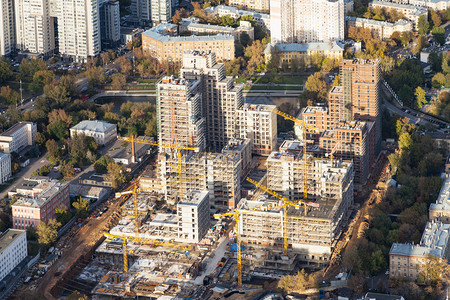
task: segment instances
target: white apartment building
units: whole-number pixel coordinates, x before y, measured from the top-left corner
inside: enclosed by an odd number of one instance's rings
[[[19,122],[14,125],[8,129],[0,135],[0,149],[5,153],[9,153],[16,152],[18,153],[22,150],[27,146],[34,144],[34,140],[37,132],[37,127],[35,123],[29,122]]]
[[[178,219],[178,237],[179,239],[189,243],[198,243],[202,239],[209,229],[210,225],[210,213],[208,191],[204,191],[190,190],[177,205]]]
[[[2,184],[9,180],[11,176],[11,156],[10,154],[0,153],[0,184]]]
[[[243,106],[236,111],[237,118],[236,127],[236,136],[244,139],[249,138],[252,142],[253,153],[267,156],[276,149],[277,141],[277,115],[272,111],[277,107],[274,105],[257,105],[245,103]]]
[[[120,31],[120,12],[119,1],[115,0],[108,0],[100,4],[100,25],[102,48],[112,48],[116,46],[120,43],[121,36]]]
[[[152,0],[151,3],[151,21],[153,25],[158,24],[162,22],[167,22],[171,21],[172,15],[172,0]]]
[[[276,43],[317,42],[331,40],[340,40],[344,39],[344,16],[345,6],[343,0],[271,0],[270,7],[270,20],[271,42]]]
[[[0,280],[3,280],[22,260],[26,258],[28,254],[27,247],[26,230],[9,229],[0,236]]]
[[[0,0],[0,5],[2,13],[0,15],[0,56],[4,56],[9,55],[14,51],[15,47],[14,17],[13,2],[12,0]]]
[[[242,8],[260,12],[268,12],[270,8],[271,10],[270,4],[271,6],[270,0],[229,0],[229,5]]]
[[[15,0],[15,12],[16,48],[26,53],[37,54],[41,54],[46,57],[52,54],[55,49],[54,20],[51,14],[49,0]]]
[[[382,1],[374,0],[368,4],[370,8],[383,8],[387,10],[394,10],[403,13],[405,18],[409,20],[413,23],[416,29],[419,17],[423,15],[426,21],[428,18],[428,13],[427,9],[422,7],[409,4],[399,4],[401,3]]]
[[[117,125],[109,123],[105,121],[93,120],[86,120],[79,123],[70,129],[70,135],[72,139],[75,135],[79,135],[83,134],[87,136],[93,137],[95,141],[98,145],[105,145],[113,141],[117,138]]]
[[[446,0],[392,0],[392,2],[403,4],[407,4],[417,6],[425,7],[430,9],[439,10],[444,10],[450,7],[450,1]]]
[[[246,10],[241,10],[236,7],[221,5],[217,5],[219,6],[205,8],[205,11],[216,16],[220,17],[228,15],[234,19],[237,19],[243,16],[251,16],[256,23],[260,26],[268,30],[270,29],[270,15],[266,13],[262,13]]]
[[[59,50],[64,59],[79,62],[85,62],[87,58],[97,56],[101,51],[100,37],[99,4],[97,0],[65,0],[58,2],[58,28]]]

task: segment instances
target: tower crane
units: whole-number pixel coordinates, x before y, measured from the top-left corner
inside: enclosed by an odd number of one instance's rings
[[[334,156],[333,155],[337,150],[340,146],[341,142],[340,140],[333,148],[331,152],[326,154],[326,155],[330,157],[331,168],[332,166],[333,168],[333,160]]]
[[[306,154],[307,156],[306,150],[307,144],[306,140],[307,136],[306,133],[307,129],[317,131],[321,131],[315,127],[312,126],[307,124],[303,121],[299,119],[282,112],[274,108],[273,112],[279,115],[288,120],[292,121],[304,129],[302,130],[303,134],[303,195],[305,202],[307,199],[307,193],[308,195],[307,186],[307,159]]]
[[[201,149],[193,147],[186,147],[181,145],[169,144],[160,144],[152,141],[142,140],[144,139],[139,139],[133,134],[129,137],[118,137],[118,140],[130,142],[132,146],[132,162],[135,162],[136,158],[135,157],[135,143],[141,144],[145,144],[155,146],[162,148],[168,148],[173,150],[177,150],[178,160],[178,166],[174,166],[173,164],[169,163],[178,173],[179,187],[179,199],[182,199],[183,197],[182,185],[183,181],[182,175],[183,171],[182,166],[182,161],[181,150],[188,150],[197,152]]]
[[[180,245],[169,242],[156,240],[146,239],[139,239],[138,241],[134,238],[133,237],[117,235],[104,232],[103,235],[108,238],[111,239],[115,238],[124,240],[123,241],[123,258],[124,272],[128,274],[128,263],[127,242],[130,240],[136,242],[140,242],[144,244],[151,245],[167,247],[180,249],[183,250],[191,250],[191,247],[190,247],[186,245]]]

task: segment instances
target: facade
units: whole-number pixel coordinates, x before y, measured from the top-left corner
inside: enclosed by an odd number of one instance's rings
[[[145,26],[152,22],[151,21],[151,0],[132,0],[130,6],[132,19],[134,19],[136,24],[135,25],[141,26]]]
[[[344,40],[344,0],[271,0],[270,5],[270,25],[271,39],[272,43],[287,43],[310,42],[317,42],[331,40]]]
[[[112,182],[108,180],[107,176],[103,174],[99,174],[94,172],[95,171],[91,171],[84,174],[80,176],[79,180],[79,184],[89,185],[103,187],[112,187]]]
[[[54,22],[53,16],[51,13],[51,9],[49,0],[15,0],[15,8],[16,48],[24,53],[37,54],[41,54],[45,58],[53,54],[55,47]]]
[[[202,239],[209,229],[210,225],[210,211],[209,206],[208,191],[202,191],[190,190],[177,205],[178,219],[178,238],[188,243],[198,243]]]
[[[22,260],[26,258],[28,254],[27,249],[27,245],[26,230],[9,229],[0,236],[0,280],[3,280]]]
[[[37,131],[37,127],[35,123],[29,122],[19,122],[14,125],[5,131],[0,135],[0,146],[1,150],[5,153],[10,153],[14,152],[18,153],[26,147],[30,145],[34,145],[34,141]]]
[[[245,103],[241,108],[236,111],[237,117],[237,129],[236,136],[245,139],[247,138],[251,140],[253,153],[266,156],[276,149],[277,141],[277,115],[272,111],[277,107],[274,105],[257,105]]]
[[[369,3],[369,8],[373,8],[377,7],[382,8],[389,10],[394,10],[403,13],[406,19],[411,21],[413,24],[415,29],[417,29],[418,18],[423,15],[426,21],[428,18],[428,12],[425,8],[408,4],[402,4],[394,2],[381,1],[377,0],[373,0],[373,1]]]
[[[189,36],[185,37],[177,36],[168,36],[162,33],[160,25],[156,27],[146,31],[142,35],[142,46],[144,50],[149,52],[160,61],[181,61],[184,53],[192,51],[204,51],[215,52],[216,56],[218,60],[230,60],[234,58],[234,36],[228,34],[224,34],[201,36]]]
[[[250,139],[233,138],[229,140],[227,145],[223,148],[222,153],[229,155],[238,155],[240,160],[241,171],[241,177],[244,178],[250,170],[252,161],[252,145]]]
[[[385,21],[379,21],[371,19],[352,17],[345,17],[346,23],[346,28],[351,27],[355,27],[366,28],[372,30],[376,33],[379,38],[386,39],[390,38],[395,31],[400,33],[405,32],[409,32],[413,30],[413,26],[412,22],[407,20],[401,19],[394,23],[392,23]]]
[[[162,22],[167,22],[171,21],[172,15],[172,2],[176,0],[152,0],[148,2],[152,3],[151,4],[151,20],[152,24],[158,24]]]
[[[309,43],[294,43],[284,44],[280,43],[274,44],[268,44],[265,49],[264,54],[266,63],[270,62],[270,61],[274,52],[280,56],[280,67],[286,63],[289,67],[296,60],[298,64],[303,63],[306,67],[311,66],[311,57],[315,54],[319,54],[329,59],[335,59],[339,61],[343,60],[344,45],[340,41],[332,40],[334,41]]]
[[[100,9],[99,11],[100,19],[101,45],[102,49],[114,48],[119,44],[121,39],[120,24],[120,14],[119,1],[115,0],[109,0],[100,4]]]
[[[41,183],[35,187],[39,192],[33,197],[25,196],[21,197],[12,205],[13,227],[17,229],[25,229],[30,226],[36,228],[40,222],[48,222],[51,218],[55,218],[55,209],[61,207],[68,209],[70,208],[70,199],[69,184],[65,183],[60,183],[56,180],[52,180]]]
[[[421,271],[423,266],[431,255],[444,260],[448,259],[449,249],[448,245],[450,230],[450,224],[444,224],[437,220],[436,221],[428,222],[426,226],[421,240],[419,244],[404,244],[394,243],[391,248],[389,254],[389,274],[390,278],[403,278],[411,280],[415,280]]]
[[[59,51],[65,60],[80,62],[86,62],[88,58],[96,56],[100,54],[101,46],[100,18],[99,15],[99,2],[96,0],[66,0],[58,2],[58,29]]]
[[[270,8],[270,0],[230,0],[228,5],[238,7],[243,9],[247,9],[253,11],[264,12],[268,12]]]
[[[242,10],[232,6],[218,5],[219,6],[205,8],[205,11],[218,17],[227,16],[227,15],[235,19],[237,19],[243,16],[251,16],[256,23],[267,30],[271,29],[270,28],[270,16],[269,14],[250,11],[246,10]]]
[[[248,35],[251,40],[254,40],[254,29],[249,21],[240,21],[239,27],[235,28],[228,26],[223,26],[207,24],[200,24],[198,18],[191,17],[182,20],[179,26],[180,33],[190,32],[194,34],[229,34],[233,35],[236,41],[240,41],[240,36],[244,33]]]
[[[202,98],[202,112],[205,119],[206,145],[211,151],[220,152],[227,143],[229,139],[235,137],[236,115],[236,110],[243,106],[242,86],[235,86],[233,78],[225,76],[225,68],[223,63],[217,63],[215,53],[192,51],[183,55],[182,67],[180,71],[180,77],[191,80],[199,80],[201,84]]]
[[[0,56],[5,56],[9,55],[13,53],[15,49],[15,32],[14,11],[13,0],[2,0],[0,3],[2,14],[0,14]]]
[[[430,204],[429,211],[429,219],[431,220],[438,219],[444,223],[450,224],[450,177],[447,175],[444,180],[438,197],[435,203]]]
[[[94,120],[86,120],[79,123],[70,129],[70,135],[72,139],[76,135],[81,135],[83,134],[87,136],[93,137],[95,141],[98,145],[105,145],[117,139],[117,125],[109,123],[104,121]]]
[[[172,76],[166,76],[161,79],[157,86],[157,123],[159,144],[173,144],[188,147],[194,147],[199,148],[201,152],[205,147],[205,121],[202,114],[202,103],[201,84],[199,80],[177,79]]]
[[[0,184],[2,184],[6,182],[10,179],[11,175],[11,156],[10,154],[0,153]]]
[[[450,4],[448,0],[394,0],[393,2],[401,3],[404,4],[408,4],[416,6],[420,6],[426,8],[437,10],[444,10],[450,7]]]

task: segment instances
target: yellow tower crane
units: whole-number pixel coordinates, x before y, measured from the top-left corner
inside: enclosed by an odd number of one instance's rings
[[[152,245],[165,247],[174,248],[182,250],[191,250],[191,247],[187,245],[181,245],[169,242],[156,240],[146,239],[142,239],[136,240],[135,238],[126,236],[116,235],[105,232],[104,231],[103,235],[108,238],[111,239],[115,238],[124,240],[123,241],[123,256],[124,272],[128,274],[128,263],[127,242],[130,240],[135,242],[142,243],[148,245]]]
[[[118,137],[118,140],[130,142],[132,146],[132,162],[135,162],[135,143],[141,144],[145,144],[155,146],[162,148],[167,148],[173,150],[177,150],[178,160],[178,165],[177,167],[170,163],[169,164],[178,172],[179,190],[179,199],[183,199],[183,192],[182,188],[183,178],[182,159],[181,150],[188,150],[197,152],[201,149],[193,147],[186,147],[181,145],[169,144],[161,144],[151,141],[139,139],[133,134],[129,137]]]
[[[299,126],[303,128],[302,132],[303,134],[303,191],[304,199],[306,202],[308,193],[307,186],[307,173],[308,175],[307,169],[308,171],[307,162],[307,154],[306,150],[307,146],[307,140],[306,142],[307,136],[307,129],[315,131],[320,131],[320,130],[312,126],[307,124],[303,121],[287,114],[280,111],[274,108],[273,112],[279,115],[288,120],[292,121]]]
[[[281,207],[283,208],[283,243],[284,253],[287,254],[288,244],[287,221],[287,207],[290,205],[299,208],[297,204],[290,201],[287,198],[256,181],[248,177],[247,176],[246,180],[268,193],[282,201]],[[298,200],[298,203],[304,206],[304,216],[307,217],[307,206],[315,207],[319,207],[319,204],[312,202],[307,202]]]

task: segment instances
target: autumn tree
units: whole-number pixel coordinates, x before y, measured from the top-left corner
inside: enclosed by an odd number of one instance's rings
[[[64,86],[56,84],[47,84],[44,88],[44,92],[49,99],[55,102],[61,106],[63,106],[69,102],[70,98],[70,94],[69,92]]]
[[[2,84],[13,76],[13,72],[11,70],[10,64],[5,60],[0,60],[0,84]]]
[[[71,217],[72,217],[70,212],[68,211],[66,207],[62,206],[61,206],[55,209],[55,216],[57,221],[62,224],[65,224],[70,221]]]
[[[314,93],[318,100],[326,100],[327,91],[327,87],[324,75],[320,72],[317,72],[309,76],[305,84],[305,88],[309,91],[313,93]]]
[[[46,223],[41,221],[37,227],[38,242],[40,243],[40,244],[48,246],[56,241],[58,229],[61,225],[61,223],[57,221],[58,220],[52,218]]]
[[[62,155],[61,150],[58,144],[55,140],[51,139],[52,140],[49,140],[45,143],[47,151],[48,151],[49,155],[50,161],[55,162],[60,159]]]
[[[8,86],[2,86],[0,89],[0,97],[4,102],[5,103],[9,105],[15,105],[19,103],[20,101],[20,97],[19,93],[12,89]]]
[[[257,40],[258,41],[255,41],[249,46],[245,49],[245,53],[244,55],[248,60],[247,68],[247,72],[251,75],[258,71],[261,71],[264,63],[264,58],[263,53],[264,49],[264,45],[261,41]]]
[[[125,75],[131,75],[131,72],[133,68],[132,64],[130,61],[130,60],[123,56],[121,56],[117,58],[115,62],[119,65],[119,72]]]
[[[427,103],[425,90],[419,86],[419,87],[416,88],[415,92],[416,100],[416,104],[419,109],[422,108],[423,104]]]
[[[89,87],[94,88],[104,84],[106,80],[106,76],[102,67],[98,66],[95,66],[88,68],[85,73],[85,75],[88,81]]]
[[[126,76],[122,74],[118,73],[114,74],[112,76],[111,88],[114,90],[122,90],[125,88],[126,84]]]
[[[41,85],[50,84],[54,79],[54,72],[51,70],[38,70],[40,71],[36,71],[33,77],[33,82],[37,84],[43,84]]]
[[[94,163],[94,170],[99,173],[105,173],[107,170],[108,165],[114,162],[112,158],[106,155],[102,156]]]
[[[405,132],[406,133],[402,133],[399,137],[399,148],[402,150],[406,150],[410,148],[413,142],[411,135],[409,133]]]
[[[76,209],[77,213],[77,214],[80,218],[84,218],[86,215],[89,208],[89,201],[80,197],[79,197],[77,201],[72,204],[75,209]]]
[[[49,123],[53,123],[56,122],[61,121],[67,126],[65,127],[70,127],[72,123],[73,120],[71,115],[67,114],[67,113],[65,110],[61,109],[55,109],[51,111],[48,116],[49,118]]]
[[[112,186],[115,190],[116,189],[125,181],[125,171],[124,167],[116,163],[112,162],[107,165],[108,176],[108,180],[112,182]]]

